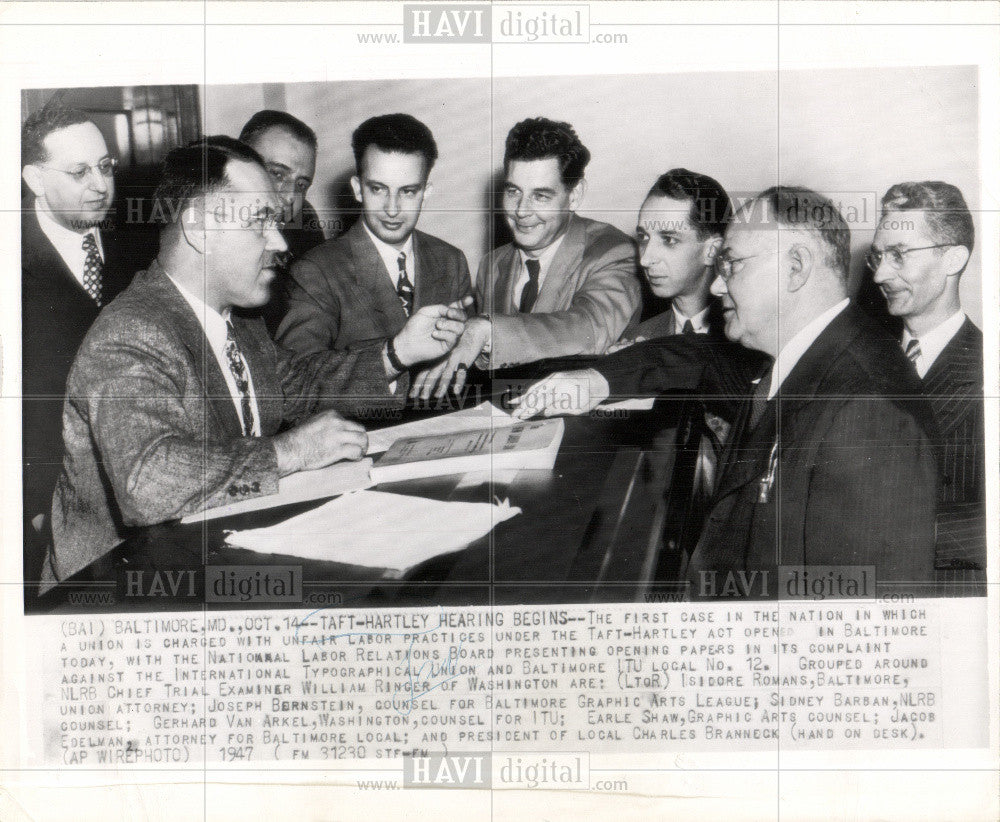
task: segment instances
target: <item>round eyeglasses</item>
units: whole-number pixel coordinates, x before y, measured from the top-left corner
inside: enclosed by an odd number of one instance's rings
[[[83,183],[93,171],[105,178],[110,178],[114,173],[118,165],[118,159],[108,157],[101,160],[96,164],[92,166],[84,165],[72,170],[66,170],[50,166],[40,165],[39,167],[65,174],[78,183]]]

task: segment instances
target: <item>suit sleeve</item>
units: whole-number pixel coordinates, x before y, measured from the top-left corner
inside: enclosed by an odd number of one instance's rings
[[[339,334],[341,305],[339,295],[331,286],[325,270],[311,259],[300,259],[293,263],[290,270],[285,295],[287,310],[278,328],[276,339],[284,346],[302,354],[333,349]]]
[[[470,271],[466,257],[463,252],[457,251],[457,274],[454,283],[451,301],[459,300],[467,296],[474,294]],[[477,296],[476,306],[479,305]]]
[[[603,238],[586,251],[584,263],[588,271],[566,310],[547,313],[492,315],[493,330],[490,363],[495,368],[560,356],[603,354],[609,346],[620,338],[641,306],[641,290],[636,274],[635,251],[632,243]],[[487,288],[488,284],[481,275],[479,289]]]
[[[877,581],[927,581],[932,579],[934,560],[934,524],[937,493],[937,469],[932,443],[912,415],[899,405],[880,398],[857,398],[848,401],[837,411],[828,430],[821,437],[806,496],[803,543],[810,564],[875,566]]]
[[[714,409],[731,418],[749,393],[751,380],[759,374],[769,360],[766,356],[734,343],[705,335],[672,335],[636,344],[599,360],[594,367],[608,380],[611,398],[698,392],[709,396]]]
[[[96,341],[84,360],[96,367],[74,369],[69,415],[78,414],[87,418],[116,501],[126,525],[137,526],[149,525],[240,499],[277,492],[278,477],[275,450],[270,439],[238,437],[221,441],[206,440],[204,433],[204,400],[200,393],[186,392],[185,377],[171,362],[172,343],[161,335],[146,334]]]
[[[409,383],[407,373],[395,377],[395,391],[390,391],[390,381],[385,372],[381,344],[368,345],[345,351],[323,351],[312,354],[297,354],[275,343],[276,371],[281,384],[283,399],[283,419],[287,422],[296,422],[319,410],[332,409],[347,416],[364,418],[377,408],[398,408],[404,404]]]

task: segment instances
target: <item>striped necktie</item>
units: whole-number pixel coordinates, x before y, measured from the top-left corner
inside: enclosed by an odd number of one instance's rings
[[[397,284],[397,294],[401,302],[403,309],[407,316],[411,315],[414,299],[414,286],[412,282],[408,277],[406,270],[406,252],[401,252],[397,258],[397,262],[399,273]]]
[[[82,247],[86,254],[83,276],[83,286],[99,308],[102,304],[102,283],[103,261],[99,253],[93,233],[88,233],[83,237]]]
[[[768,401],[768,396],[771,384],[773,372],[773,365],[763,375],[755,388],[751,398],[751,412],[747,431],[750,432],[756,429],[764,414]]]
[[[905,350],[905,354],[910,361],[916,366],[922,353],[919,340],[913,337],[907,344]]]
[[[255,423],[250,394],[250,384],[246,362],[241,353],[234,336],[235,330],[231,321],[227,321],[227,337],[224,350],[230,369],[240,395],[240,406],[242,414],[243,436],[252,436],[254,431]]]

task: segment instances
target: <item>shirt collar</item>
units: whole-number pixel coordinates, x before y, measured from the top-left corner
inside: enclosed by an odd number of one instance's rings
[[[53,245],[60,256],[77,278],[81,279],[86,259],[86,253],[82,247],[84,238],[89,234],[94,237],[98,250],[103,259],[104,254],[99,232],[94,226],[82,233],[75,232],[58,223],[41,204],[41,198],[35,197],[34,206],[40,228]]]
[[[193,310],[217,359],[223,354],[228,336],[227,323],[231,315],[231,310],[227,309],[222,315],[207,305],[202,299],[191,292],[168,273],[163,271]]]
[[[708,327],[707,320],[710,306],[707,306],[692,317],[687,317],[680,312],[676,305],[671,304],[671,308],[674,314],[675,322],[675,331],[680,334],[687,319],[691,321],[694,331],[701,334],[708,333]]]
[[[964,311],[960,309],[957,312],[933,329],[918,338],[921,354],[917,360],[916,365],[919,376],[923,377],[943,350],[958,332],[966,318]],[[901,341],[902,348],[905,352],[907,345],[914,337],[908,331],[904,329]]]
[[[372,232],[364,221],[364,217],[360,216],[362,226],[372,241],[388,272],[395,282],[398,277],[398,258],[401,252],[407,254],[407,270],[413,273],[413,232],[408,236],[404,245],[401,249],[397,249],[381,240]]]
[[[849,299],[845,298],[815,318],[790,339],[779,353],[774,365],[768,399],[772,399],[777,393],[781,385],[804,354],[826,328],[849,304]]]

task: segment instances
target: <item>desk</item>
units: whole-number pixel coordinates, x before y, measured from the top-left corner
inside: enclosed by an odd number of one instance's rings
[[[466,484],[459,475],[380,485],[377,489],[447,500],[486,501],[498,494],[523,510],[521,514],[496,526],[491,533],[461,551],[436,558],[416,567],[402,580],[385,580],[379,572],[354,566],[257,553],[224,545],[225,530],[267,526],[323,503],[319,500],[183,526],[176,522],[137,531],[121,547],[53,591],[31,610],[46,612],[191,609],[203,607],[204,565],[288,565],[302,568],[306,601],[290,607],[368,607],[621,601],[642,601],[655,575],[663,528],[663,499],[673,460],[674,431],[670,422],[670,409],[659,406],[651,412],[606,413],[566,420],[566,432],[553,470],[521,470],[507,483]],[[79,601],[79,592],[111,592],[116,603],[92,607]],[[207,608],[266,607],[252,604],[225,603]],[[134,583],[136,571],[142,571],[141,591]],[[491,394],[505,390],[497,381]],[[125,574],[131,572],[131,589]]]

